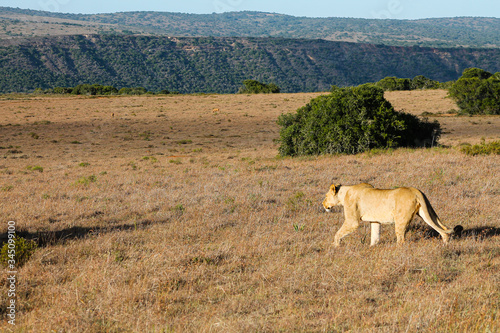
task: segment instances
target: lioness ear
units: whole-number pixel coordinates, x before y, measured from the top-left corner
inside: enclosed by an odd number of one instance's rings
[[[335,194],[341,189],[339,188],[343,185],[339,184],[338,185],[333,184],[330,188],[333,192]]]

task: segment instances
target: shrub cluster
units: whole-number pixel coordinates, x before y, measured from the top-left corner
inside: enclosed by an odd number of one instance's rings
[[[37,243],[32,240],[27,240],[22,237],[16,236],[14,239],[14,251],[10,248],[8,243],[5,243],[0,250],[0,262],[4,267],[8,267],[9,260],[14,259],[17,267],[21,266],[27,261],[37,248]]]
[[[500,155],[500,141],[494,141],[487,143],[486,144],[484,141],[479,144],[475,145],[467,145],[461,148],[461,151],[468,155],[474,156],[479,155],[488,155],[493,154]]]
[[[243,86],[239,89],[239,93],[244,94],[249,94],[270,93],[278,93],[280,92],[280,88],[276,85],[272,83],[268,84],[266,84],[259,82],[255,80],[246,80],[243,82]]]
[[[440,82],[430,79],[422,75],[418,75],[412,79],[407,78],[387,77],[375,83],[375,85],[381,88],[386,91],[416,90],[421,89],[439,89],[442,85]]]
[[[115,87],[111,86],[105,86],[97,84],[89,85],[91,84],[82,84],[72,88],[61,88],[71,90],[71,94],[80,95],[109,95],[116,94],[119,92],[118,91]],[[54,87],[54,92],[57,93],[58,87],[56,87],[55,89]]]
[[[449,96],[454,99],[463,114],[477,114],[496,115],[500,114],[500,73],[493,74],[478,68],[471,68],[464,70],[462,76],[449,88]]]
[[[375,148],[385,148],[427,146],[435,144],[441,133],[440,125],[436,121],[432,123],[410,114],[396,112],[392,106],[384,97],[384,90],[371,84],[366,84],[357,87],[341,88],[334,87],[330,95],[321,96],[311,100],[307,105],[298,109],[296,113],[284,114],[277,119],[280,126],[280,142],[279,153],[283,156],[312,155],[341,153],[354,154],[366,151]]]
[[[36,89],[34,93],[55,94],[62,94],[85,95],[132,95],[155,94],[152,92],[143,87],[135,87],[131,88],[127,87],[122,88],[119,90],[112,86],[108,86],[97,84],[81,84],[74,87],[56,87],[52,89],[48,89],[44,90],[40,89]],[[167,90],[162,90],[157,94],[176,94],[176,92],[171,92]]]

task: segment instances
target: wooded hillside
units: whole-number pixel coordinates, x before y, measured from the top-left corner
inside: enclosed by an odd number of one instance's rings
[[[274,13],[252,12],[234,12],[204,15],[161,12],[126,12],[89,15],[56,13],[5,7],[0,7],[0,38],[7,37],[11,38],[53,35],[104,33],[109,34],[151,34],[173,36],[187,36],[196,37],[207,36],[230,37],[234,36],[251,37],[269,37],[323,39],[337,41],[359,42],[390,45],[409,46],[415,45],[434,47],[500,47],[500,18],[461,17],[457,18],[438,18],[418,20],[400,20],[341,18],[336,17],[322,18],[297,17]]]
[[[400,47],[318,40],[264,38],[216,38],[212,37],[190,38],[157,37],[153,36],[80,35],[6,40],[0,40],[0,93],[31,91],[37,88],[52,88],[58,86],[73,86],[83,83],[96,83],[114,86],[118,88],[140,86],[152,91],[166,89],[183,93],[203,92],[212,93],[235,93],[245,79],[254,79],[262,82],[278,84],[282,92],[328,91],[332,85],[345,86],[377,81],[387,76],[410,77],[421,75],[440,81],[456,80],[467,67],[479,67],[495,73],[500,67],[500,49],[443,49],[412,47]]]

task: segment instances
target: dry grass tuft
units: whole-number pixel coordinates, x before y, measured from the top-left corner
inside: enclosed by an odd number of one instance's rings
[[[5,331],[149,332],[258,331],[464,331],[499,331],[500,261],[499,155],[467,156],[454,148],[404,149],[349,156],[329,156],[292,159],[276,157],[278,130],[275,120],[280,113],[292,111],[309,101],[316,94],[85,98],[81,97],[32,97],[1,100],[0,167],[1,232],[7,232],[6,221],[15,220],[21,236],[38,242],[38,249],[18,272],[17,327],[1,322]],[[331,182],[350,184],[367,181],[378,187],[414,186],[424,191],[446,226],[463,225],[463,234],[447,246],[419,220],[414,221],[404,246],[397,246],[392,226],[382,227],[381,244],[370,249],[367,226],[347,237],[341,249],[331,247],[333,236],[343,221],[342,210],[327,215],[320,206]],[[2,291],[0,305],[4,318],[8,299]],[[213,114],[212,109],[221,106],[222,113]],[[5,292],[6,279],[0,281]],[[456,118],[468,123],[471,118]]]

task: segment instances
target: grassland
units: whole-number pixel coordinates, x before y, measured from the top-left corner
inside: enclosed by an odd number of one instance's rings
[[[0,9],[0,39],[24,38],[28,37],[41,36],[66,35],[112,33],[123,32],[123,30],[134,29],[129,27],[102,23],[86,22],[84,21],[44,16],[28,15],[27,14],[3,12]]]
[[[441,142],[449,148],[376,151],[354,156],[328,156],[292,159],[277,157],[277,115],[297,109],[319,94],[225,95],[116,97],[49,97],[30,95],[7,95],[0,97],[0,232],[6,233],[8,220],[16,220],[18,233],[39,243],[38,249],[18,273],[16,327],[6,323],[7,279],[1,279],[0,308],[3,318],[0,328],[7,332],[243,332],[247,331],[410,332],[498,332],[500,328],[500,260],[499,155],[469,157],[458,150],[459,144],[500,139],[499,117],[457,117],[448,115],[456,106],[444,97],[444,91],[391,93],[387,95],[396,108],[419,114],[426,112],[437,115],[445,130]],[[332,248],[333,235],[343,222],[342,210],[327,215],[320,204],[331,182],[351,184],[363,181],[385,188],[410,185],[420,188],[427,195],[446,226],[463,225],[464,234],[446,246],[417,218],[412,225],[405,245],[397,246],[392,226],[383,226],[380,246],[369,248],[369,230],[365,227],[347,238],[341,248]]]

